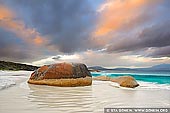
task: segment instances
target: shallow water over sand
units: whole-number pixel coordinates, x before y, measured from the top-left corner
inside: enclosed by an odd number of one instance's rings
[[[59,87],[36,85],[28,84],[26,83],[26,79],[24,79],[24,81],[20,83],[13,87],[8,88],[4,90],[0,91],[0,113],[11,113],[15,112],[22,113],[27,113],[31,112],[38,113],[63,113],[103,113],[103,108],[108,107],[170,107],[170,97],[167,95],[170,95],[170,91],[168,90],[154,90],[134,89],[130,90],[128,89],[124,89],[113,87],[113,85],[109,82],[98,81],[94,81],[92,86],[80,87]]]
[[[119,87],[116,83],[105,81],[93,81],[92,86],[80,87],[62,87],[48,86],[38,85],[26,84],[30,74],[30,72],[24,75],[25,72],[20,72],[12,73],[11,74],[7,73],[1,73],[1,80],[12,80],[16,84],[10,87],[0,90],[0,113],[103,113],[104,108],[109,107],[109,108],[128,107],[170,107],[170,94],[169,85],[162,85],[154,84],[147,82],[139,82],[140,86],[134,89],[125,88]]]

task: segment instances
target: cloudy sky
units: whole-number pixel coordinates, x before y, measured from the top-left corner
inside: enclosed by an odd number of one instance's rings
[[[0,60],[12,61],[37,65],[42,65],[66,61],[71,62],[81,62],[87,64],[88,66],[99,65],[106,67],[146,67],[162,63],[170,63],[170,0],[0,0]]]

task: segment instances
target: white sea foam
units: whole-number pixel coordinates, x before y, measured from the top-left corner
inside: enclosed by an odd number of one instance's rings
[[[110,85],[114,87],[125,89],[132,90],[161,90],[165,89],[166,90],[170,90],[170,84],[161,84],[150,82],[137,81],[139,84],[139,86],[135,88],[128,88],[122,87],[118,84],[113,82],[108,82],[109,84]]]
[[[13,86],[17,84],[17,82],[24,78],[26,78],[29,74],[30,76],[31,71],[0,71],[0,90]]]
[[[142,89],[154,90],[155,88],[155,90],[160,89],[165,89],[170,90],[170,84],[160,84],[152,82],[148,82],[138,81],[139,85],[140,84],[139,88]]]
[[[16,84],[15,82],[9,79],[2,79],[0,76],[0,90],[3,89],[4,89]]]

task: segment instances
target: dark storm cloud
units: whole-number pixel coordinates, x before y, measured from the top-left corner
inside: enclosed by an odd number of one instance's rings
[[[21,31],[24,31],[23,34],[28,32],[26,30],[34,30],[46,39],[48,42],[38,48],[34,47],[30,42],[26,44],[22,39],[22,37],[18,39],[15,33],[20,33],[18,32],[11,33],[8,27],[6,32],[0,32],[0,37],[1,35],[0,42],[1,46],[0,51],[1,52],[0,59],[7,59],[25,61],[32,60],[36,58],[40,58],[41,55],[47,56],[47,55],[57,54],[57,52],[66,53],[71,53],[79,51],[84,51],[88,48],[90,48],[88,41],[92,30],[94,26],[94,21],[96,17],[95,11],[97,7],[95,3],[89,0],[85,0],[81,1],[77,0],[49,0],[51,1],[45,0],[4,0],[0,0],[0,6],[5,6],[6,10],[8,10],[15,16],[12,18],[10,18],[12,22],[11,23],[17,24],[19,27],[19,23],[14,23],[15,21],[19,21],[23,23],[25,28]],[[8,34],[11,34],[15,36],[9,36]],[[40,51],[45,51],[44,53],[38,52]],[[1,30],[5,29],[0,26]],[[25,39],[30,37],[28,35]],[[101,3],[101,0],[97,4]],[[13,30],[17,31],[17,28]],[[52,52],[51,50],[52,47]]]
[[[54,57],[51,59],[58,60],[63,57],[59,56],[55,56],[57,57]]]
[[[156,49],[149,54],[147,53],[148,56],[156,57],[159,56],[169,56],[170,36],[170,14],[169,16],[170,8],[170,2],[167,0],[161,2],[157,2],[152,4],[152,1],[146,2],[146,5],[140,5],[142,10],[138,10],[137,6],[132,4],[130,13],[124,6],[128,5],[122,1],[117,1],[121,4],[123,3],[122,7],[118,11],[114,4],[110,4],[114,8],[110,8],[109,15],[103,16],[102,13],[97,12],[98,7],[103,1],[101,0],[97,3],[91,0],[0,0],[0,6],[3,6],[13,12],[12,13],[11,23],[6,22],[5,26],[0,26],[0,59],[10,59],[18,61],[34,61],[35,58],[39,59],[46,56],[54,56],[57,54],[72,54],[74,53],[81,54],[81,52],[89,49],[92,51],[100,49],[105,51],[101,51],[103,60],[106,54],[111,58],[108,54],[109,53],[122,52],[127,52],[131,51],[132,54],[137,51],[140,55],[145,54],[145,50],[147,50],[150,48],[154,48]],[[103,17],[104,24],[106,24],[106,28],[111,26],[107,23],[108,19],[113,28],[109,28],[109,32],[107,32],[102,36],[102,40],[100,37],[96,37],[92,40],[95,29],[99,24],[97,21],[100,16]],[[57,56],[52,59],[61,60],[61,56]],[[34,32],[35,37],[30,37],[32,32]],[[33,41],[37,42],[37,48],[35,44],[32,44],[32,40]],[[118,22],[118,27],[114,28]],[[20,21],[23,25],[20,27]],[[117,18],[112,21],[113,17]],[[103,28],[103,24],[101,24],[101,28]],[[46,43],[42,43],[42,41],[46,41]],[[124,17],[120,20],[119,17]],[[114,9],[115,13],[111,10]],[[110,18],[106,17],[110,15]],[[20,31],[16,29],[20,28]],[[92,57],[90,56],[88,60]],[[22,34],[19,32],[22,31]],[[25,36],[23,35],[28,34]]]
[[[130,51],[134,51],[146,48],[153,47],[162,47],[170,45],[170,29],[169,31],[170,25],[170,21],[166,21],[163,23],[152,26],[148,28],[145,28],[138,36],[134,37],[127,37],[123,39],[118,40],[117,42],[112,45],[108,47],[107,51],[110,52],[121,52]]]
[[[69,53],[77,51],[85,50],[89,47],[88,42],[88,38],[90,37],[90,33],[92,30],[94,26],[93,22],[95,18],[94,3],[89,0],[85,0],[81,1],[77,0],[49,0],[51,1],[45,0],[16,0],[10,1],[12,0],[8,0],[3,3],[9,6],[16,11],[17,11],[18,17],[18,18],[23,19],[27,26],[34,28],[42,34],[42,35],[47,36],[49,41],[48,46],[54,45],[52,46],[56,48],[55,49],[61,51],[59,52]]]
[[[22,41],[17,40],[13,37],[17,37],[12,33],[8,32],[0,28],[0,60],[12,60],[19,61],[32,58],[31,55],[30,56],[28,52],[24,52],[24,48],[23,44],[24,45]]]
[[[43,57],[42,55],[43,53],[41,49],[41,51],[37,48],[33,46],[31,46],[27,43],[16,36],[15,34],[3,29],[0,26],[0,60],[5,60],[21,62],[31,62],[32,60],[36,60]]]
[[[170,1],[167,0],[163,1],[144,1],[146,4],[140,4],[142,7],[135,10],[131,10],[131,12],[126,9],[125,6],[129,6],[127,5],[121,5],[129,2],[129,4],[134,2],[134,4],[131,4],[131,7],[135,9],[137,7],[134,7],[135,3],[137,3],[139,3],[132,0],[131,2],[129,1],[123,2],[125,1],[108,1],[108,3],[113,5],[107,6],[109,7],[102,12],[101,13],[101,19],[98,24],[102,23],[100,27],[96,30],[98,30],[97,35],[101,36],[101,40],[100,37],[95,39],[98,39],[99,44],[103,45],[107,48],[106,51],[110,53],[129,52],[132,54],[136,54],[139,53],[140,55],[144,55],[146,51],[144,51],[150,48],[166,47],[166,46],[170,45],[170,14],[169,16],[170,8]],[[120,5],[119,10],[113,4],[117,4],[116,3]],[[113,11],[117,11],[118,12],[114,15]],[[102,17],[103,15],[107,15],[109,17]],[[102,34],[106,34],[104,36],[100,35]]]
[[[155,50],[153,52],[148,55],[148,56],[157,57],[170,57],[170,46],[165,46],[167,47],[155,48]]]

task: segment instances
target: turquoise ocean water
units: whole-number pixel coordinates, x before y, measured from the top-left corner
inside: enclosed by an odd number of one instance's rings
[[[140,72],[141,73],[131,72],[120,72],[108,71],[104,71],[102,72],[92,72],[92,76],[100,76],[105,75],[110,77],[125,76],[129,75],[135,78],[136,80],[145,82],[149,82],[161,84],[169,84],[170,86],[170,73],[158,72],[157,73],[153,72],[144,73]]]

